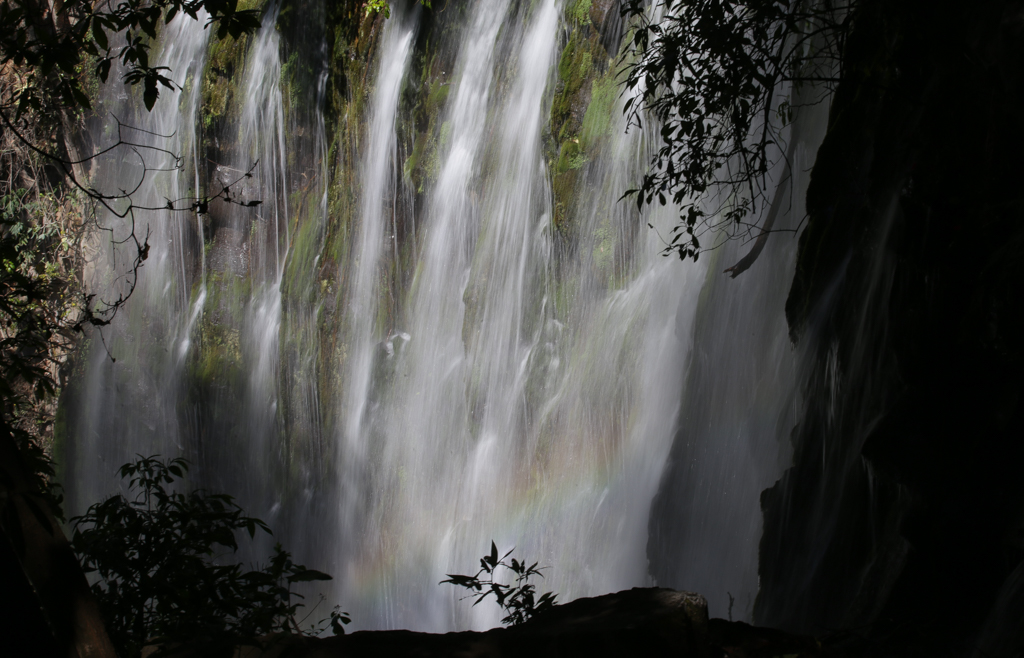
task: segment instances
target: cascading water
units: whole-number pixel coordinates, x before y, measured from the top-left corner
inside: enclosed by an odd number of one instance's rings
[[[274,7],[246,49],[232,131],[217,136],[224,162],[203,164],[189,139],[171,145],[197,163],[188,175],[167,176],[177,186],[207,169],[211,185],[236,180],[258,159],[259,167],[233,187],[235,197],[262,201],[256,209],[220,204],[207,225],[178,217],[163,219],[159,231],[191,221],[187,239],[156,231],[140,289],[111,333],[115,365],[97,348],[77,390],[68,479],[78,508],[99,497],[117,465],[138,453],[182,454],[198,464],[196,482],[237,494],[250,512],[288,530],[280,539],[308,565],[335,574],[328,597],[346,607],[358,628],[401,627],[435,631],[496,625],[498,611],[459,600],[460,592],[436,585],[447,573],[471,572],[491,540],[549,568],[541,585],[564,600],[653,583],[708,591],[715,614],[725,614],[725,591],[741,597],[756,592],[757,495],[778,474],[779,444],[794,403],[789,390],[701,399],[713,387],[706,360],[721,358],[726,345],[713,328],[730,324],[707,311],[717,268],[662,258],[660,237],[676,222],[672,206],[639,214],[617,198],[641,174],[654,133],[626,130],[617,99],[581,130],[591,149],[570,164],[583,192],[570,212],[556,207],[549,118],[566,26],[562,3],[485,0],[468,6],[444,28],[457,38],[451,73],[434,89],[442,103],[434,178],[413,189],[410,152],[399,133],[409,113],[422,40],[421,15],[395,4],[391,18],[360,34],[373,45],[376,64],[348,92],[361,116],[323,117],[327,64],[315,76],[314,121],[297,122],[296,70],[307,64],[294,57],[283,64],[280,16]],[[195,70],[185,103],[166,93],[151,118],[161,134],[195,135],[206,35],[201,24],[179,18],[169,26],[163,60],[175,71]],[[772,365],[754,368],[766,387],[771,367],[790,384],[795,378],[779,299],[748,305],[765,292],[757,286],[737,292],[736,306],[754,308],[734,329],[771,323]],[[332,121],[352,126],[359,158],[330,162],[324,135]],[[668,570],[659,554],[679,547],[655,529],[678,514],[686,515],[682,568]],[[698,413],[732,416],[736,425],[688,444],[680,438]],[[351,221],[343,226],[328,192],[337,180],[354,180]],[[671,453],[699,476],[678,487],[678,470],[670,470],[648,534],[649,513]],[[313,162],[300,174],[299,133],[315,131]],[[723,360],[721,377],[749,378],[742,361]],[[783,277],[793,256],[782,252],[764,260]],[[746,482],[720,495],[708,481]],[[166,195],[156,183],[146,194]]]
[[[381,258],[387,253],[384,235],[390,224],[388,206],[396,202],[395,191],[397,162],[395,123],[400,87],[408,65],[413,37],[413,29],[403,24],[403,17],[397,13],[385,28],[380,69],[377,75],[365,160],[362,166],[363,197],[361,208],[358,248],[353,265],[354,272],[346,318],[351,344],[342,402],[339,456],[340,488],[338,526],[344,529],[338,545],[348,547],[356,543],[347,531],[360,527],[365,517],[365,492],[369,476],[370,445],[365,428],[366,419],[373,413],[367,407],[370,402],[372,378],[379,343],[382,339],[377,304],[380,280]],[[355,567],[346,567],[347,573]],[[341,564],[347,563],[343,555]]]
[[[193,476],[204,485],[232,491],[265,513],[275,499],[263,461],[276,432],[281,283],[289,246],[285,125],[282,105],[280,47],[272,9],[255,37],[242,72],[246,104],[239,116],[234,145],[226,162],[202,162],[198,140],[201,88],[209,36],[203,21],[179,17],[168,25],[160,62],[185,79],[180,92],[164,92],[152,113],[138,117],[137,126],[145,129],[151,146],[177,155],[185,167],[152,173],[133,201],[138,206],[161,206],[170,198],[186,206],[203,187],[199,172],[210,168],[212,194],[226,188],[233,201],[260,200],[257,208],[214,200],[216,219],[179,211],[138,212],[137,235],[149,235],[150,256],[140,271],[139,288],[116,317],[110,331],[93,335],[87,384],[74,389],[77,432],[68,477],[74,488],[88,483],[91,491],[71,490],[72,504],[81,507],[109,492],[96,485],[107,478],[82,477],[76,473],[111,472],[137,454],[183,455],[194,463]],[[96,179],[112,188],[134,172],[129,152],[123,148],[97,163]],[[106,300],[118,294],[118,276],[124,278],[127,246],[114,244],[106,265],[110,273],[92,283]],[[125,222],[110,218],[114,241],[129,230]],[[142,151],[148,167],[156,166],[152,152]],[[79,437],[106,437],[93,446]],[[237,471],[226,465],[248,463]]]
[[[343,422],[341,459],[343,471],[350,469],[342,478],[342,482],[357,481],[367,458],[367,444],[364,428],[377,345],[381,340],[377,303],[382,255],[387,254],[384,234],[390,227],[389,206],[394,203],[397,162],[395,123],[400,87],[408,65],[413,36],[412,30],[402,24],[402,16],[396,15],[386,26],[382,48],[384,55],[377,78],[362,176],[363,188],[358,244],[347,316],[351,348],[347,366],[346,391],[342,412]],[[342,506],[346,508],[358,503],[346,496]]]
[[[814,155],[810,147],[820,142],[825,130],[825,112],[806,111],[790,127],[789,141],[796,144],[791,154],[793,178],[782,181],[779,203],[787,212],[777,227],[782,231],[760,257],[756,276],[744,275],[732,280],[720,275],[707,278],[694,328],[694,353],[684,389],[680,421],[662,486],[651,511],[649,554],[652,573],[660,585],[698,590],[708,598],[712,614],[750,620],[758,590],[758,542],[763,531],[759,494],[779,478],[791,459],[790,433],[801,417],[802,399],[798,393],[803,355],[791,342],[784,307],[795,263],[796,241],[788,237],[804,216],[803,196]],[[733,241],[710,255],[710,269],[713,274],[738,261],[748,246]]]
[[[68,492],[76,513],[109,492],[111,482],[106,476],[137,452],[178,454],[183,450],[181,426],[186,422],[177,412],[193,332],[206,300],[205,288],[192,295],[196,253],[203,249],[203,225],[193,216],[170,211],[140,211],[122,221],[101,211],[96,222],[110,231],[99,231],[97,251],[84,276],[100,300],[112,301],[125,292],[133,277],[125,268],[135,256],[130,244],[123,244],[133,230],[140,240],[147,238],[151,250],[130,303],[116,317],[111,333],[94,332],[85,351],[86,373],[71,406],[75,438],[67,445],[66,476]],[[124,189],[145,175],[145,181],[132,200],[136,206],[163,207],[167,201],[188,198],[198,186],[196,119],[201,99],[196,81],[202,73],[208,33],[194,28],[197,22],[180,17],[167,26],[158,64],[169,68],[183,85],[182,92],[162,94],[152,112],[125,122],[120,138],[141,145],[136,151],[123,146],[93,162],[92,181],[98,189]],[[99,106],[114,116],[132,117],[130,99],[110,85]],[[108,120],[96,142],[109,145],[118,138]],[[174,174],[144,169],[174,168],[174,158],[167,154],[176,154],[185,167]]]
[[[552,280],[549,184],[540,153],[544,97],[555,52],[558,11],[554,3],[541,3],[500,47],[494,42],[509,9],[505,2],[479,4],[461,51],[448,118],[453,138],[430,196],[423,255],[410,293],[407,338],[393,339],[391,350],[380,350],[379,390],[363,440],[374,448],[368,477],[373,487],[356,503],[364,509],[357,526],[347,516],[339,527],[362,538],[343,573],[339,596],[358,619],[372,619],[371,625],[430,629],[494,625],[495,611],[459,605],[457,592],[437,588],[437,575],[471,567],[491,538],[553,566],[544,584],[567,598],[647,583],[644,553],[646,514],[670,442],[685,348],[676,335],[676,322],[688,326],[687,310],[676,317],[684,282],[698,273],[658,259],[652,234],[638,234],[637,259],[632,282],[613,294],[583,280],[571,305],[579,325],[566,331],[551,308],[558,284]],[[636,166],[636,136],[625,136],[621,123],[609,148],[609,165],[593,167],[623,183],[622,167]],[[495,82],[495,59],[510,59],[506,77]],[[598,209],[611,205],[604,197],[585,221],[599,224]],[[342,481],[360,481],[356,473],[343,471]],[[596,252],[604,247],[586,243],[580,251]],[[487,134],[489,120],[501,127]],[[603,196],[618,196],[613,186]]]
[[[249,474],[266,473],[264,464],[277,433],[279,338],[282,305],[281,288],[285,262],[290,243],[289,228],[290,217],[287,190],[288,171],[284,113],[281,88],[280,38],[275,28],[277,9],[267,15],[250,51],[244,74],[244,102],[239,121],[238,146],[233,168],[218,167],[216,178],[234,181],[257,162],[251,184],[239,188],[243,198],[260,199],[260,204],[255,214],[243,208],[234,208],[235,229],[243,234],[228,237],[230,253],[248,265],[249,299],[240,301],[245,304],[245,322],[239,329],[243,361],[249,364],[247,390],[244,401],[245,455]],[[250,475],[246,480],[248,501],[260,500],[267,484]],[[233,273],[229,267],[222,274]]]

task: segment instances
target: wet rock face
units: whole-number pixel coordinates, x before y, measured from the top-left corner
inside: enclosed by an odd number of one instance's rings
[[[264,639],[264,647],[239,647],[235,658],[356,658],[384,656],[399,658],[670,658],[875,658],[888,655],[880,644],[868,642],[856,633],[829,633],[817,638],[721,619],[708,619],[706,601],[702,595],[659,588],[638,588],[572,602],[558,606],[521,626],[484,631],[437,634],[404,631],[365,631],[323,639],[282,634]],[[150,656],[155,648],[149,647],[142,656]],[[174,658],[190,658],[173,652]]]
[[[355,658],[383,656],[402,658],[623,658],[781,658],[854,658],[879,655],[877,644],[867,643],[857,635],[830,634],[819,639],[722,619],[708,619],[706,601],[702,595],[659,588],[636,588],[626,591],[573,601],[559,606],[518,627],[492,629],[488,631],[435,634],[404,631],[365,631],[327,639],[287,636],[272,640],[265,649],[243,648],[235,655],[241,658]]]
[[[633,655],[704,657],[708,655],[707,634],[708,619],[706,603],[701,595],[662,589],[635,589],[598,597],[581,599],[559,606],[521,626],[478,633],[469,632],[434,635],[399,631],[355,633],[338,641],[343,650],[335,654],[324,653],[315,655],[376,656],[380,655],[403,656],[527,657],[546,656],[591,658]]]
[[[508,630],[512,647],[522,647],[522,655],[526,655],[531,647],[553,646],[556,655],[573,656],[622,656],[642,647],[653,655],[707,656],[708,620],[707,601],[699,594],[663,589],[634,588],[630,590],[598,597],[580,599],[558,606],[527,624]]]
[[[292,638],[260,655],[316,658],[389,656],[395,658],[459,657],[464,658],[539,658],[591,658],[633,656],[710,658],[707,606],[703,597],[698,594],[662,589],[636,588],[598,597],[579,599],[559,606],[520,626],[487,631],[440,634],[418,633],[407,631],[365,631],[323,640]]]
[[[792,628],[849,628],[865,624],[897,631],[895,642],[936,649],[931,655],[968,655],[980,630],[999,614],[1000,591],[1012,599],[1011,574],[1024,558],[1021,523],[1024,500],[1024,381],[1020,343],[1024,322],[1020,301],[1024,282],[1024,211],[1019,192],[1024,170],[1019,154],[1024,147],[1024,31],[1020,2],[983,2],[969,8],[955,3],[865,0],[859,7],[845,65],[848,74],[834,100],[828,135],[818,154],[808,198],[809,223],[801,239],[797,270],[786,309],[795,339],[812,352],[805,383],[806,410],[794,434],[794,466],[762,498],[765,528],[761,546],[761,589],[755,613],[758,622]],[[950,597],[970,604],[951,605]]]

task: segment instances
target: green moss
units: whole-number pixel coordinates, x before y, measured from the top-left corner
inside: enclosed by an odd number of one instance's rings
[[[601,19],[600,13],[589,0],[578,0],[567,7],[566,18],[572,30],[558,61],[558,78],[551,104],[550,137],[545,148],[553,176],[552,185],[554,206],[553,223],[560,235],[573,241],[574,220],[579,194],[578,188],[585,180],[580,174],[584,165],[596,154],[605,138],[612,133],[618,104],[619,87],[616,82],[614,67],[608,66],[609,58],[596,30],[591,28],[591,14],[596,11],[596,21]],[[612,263],[610,245],[600,238],[597,253],[602,262]]]
[[[204,322],[200,330],[201,338],[201,349],[193,351],[195,358],[191,368],[191,379],[201,385],[208,386],[212,384],[231,387],[241,383],[242,378],[240,337],[238,329],[228,329],[212,323]]]
[[[418,174],[417,170],[429,136],[427,133],[421,133],[416,138],[412,152],[403,165],[403,174],[406,180],[417,183],[420,181],[414,180],[414,174]],[[415,178],[421,178],[419,175]]]
[[[576,188],[578,176],[578,170],[569,170],[555,176],[553,180],[554,211],[553,224],[564,236],[570,232],[570,218],[574,216]]]
[[[349,247],[350,228],[356,203],[355,192],[357,188],[356,173],[353,167],[346,167],[338,162],[357,157],[354,131],[348,122],[339,122],[342,127],[334,133],[333,151],[342,153],[341,157],[336,156],[330,160],[335,165],[331,167],[330,183],[327,190],[328,197],[325,244],[326,242],[325,256],[321,263],[321,269],[337,272],[342,263],[347,262]]]
[[[572,72],[577,68],[573,66],[573,58],[575,54],[576,43],[573,37],[563,50],[559,62],[559,80],[555,95],[552,100],[551,115],[551,126],[552,134],[556,136],[558,140],[563,140],[565,131],[564,127],[571,114],[573,96],[580,87]]]
[[[365,59],[368,55],[374,30],[376,20],[380,14],[378,13],[366,13],[359,30],[359,37],[357,41],[359,54],[360,58]],[[381,16],[381,21],[385,20]]]
[[[551,108],[551,133],[560,142],[577,134],[580,128],[583,113],[590,101],[589,97],[591,88],[587,83],[595,78],[607,63],[608,57],[601,44],[596,31],[577,28],[572,33],[559,59],[558,70],[558,80]],[[585,31],[590,33],[588,37],[584,35]]]
[[[442,124],[440,132],[439,141],[439,146],[443,148],[448,144],[450,140],[451,130],[451,123],[447,121]]]
[[[588,50],[582,53],[580,57],[579,68],[578,73],[581,79],[586,78],[591,72],[593,65],[593,54]]]
[[[213,272],[207,277],[206,288],[208,296],[198,333],[198,349],[192,351],[190,370],[193,381],[202,386],[216,385],[235,388],[243,384],[242,352],[239,327],[244,325],[247,304],[252,292],[250,283],[247,278]],[[197,284],[193,297],[197,296],[199,288]]]
[[[203,127],[209,129],[214,122],[225,117],[231,102],[236,95],[236,86],[241,76],[236,75],[241,69],[250,39],[250,35],[244,35],[236,40],[229,36],[223,39],[211,38],[201,84],[202,112]]]
[[[281,74],[282,96],[287,108],[291,108],[296,107],[297,95],[300,90],[300,85],[297,80],[300,74],[299,51],[296,50],[291,53],[286,61],[281,64]]]
[[[559,175],[571,170],[575,170],[581,168],[586,161],[586,157],[581,152],[579,139],[569,139],[562,142],[559,153],[559,158],[555,168],[555,176]]]
[[[400,125],[400,132],[413,132],[413,148],[403,165],[403,176],[419,194],[423,192],[426,184],[436,181],[440,167],[440,152],[450,137],[450,125],[439,121],[447,101],[451,86],[443,80],[436,56],[429,54],[432,49],[429,45],[422,58],[419,72],[422,82],[418,87],[414,84],[410,85],[410,95],[406,100],[412,107],[412,120]]]
[[[450,89],[450,84],[437,81],[431,85],[430,84],[427,102],[427,112],[432,115],[436,116],[438,112],[446,102]]]
[[[574,31],[562,52],[559,59],[558,71],[560,80],[568,87],[572,86],[572,82],[574,75],[579,63],[578,56],[581,50],[579,41],[578,32]],[[578,83],[576,87],[578,90]]]
[[[590,101],[583,119],[581,131],[581,139],[585,150],[589,152],[593,151],[601,140],[612,133],[613,121],[616,113],[619,88],[613,73],[609,71],[606,75],[593,81]]]
[[[578,296],[579,283],[578,276],[566,277],[558,277],[553,282],[553,289],[552,300],[555,317],[564,323],[568,321],[574,299]]]
[[[225,329],[204,323],[202,330],[202,349],[197,351],[198,357],[193,369],[193,376],[203,383],[207,384],[214,383],[230,385],[239,382],[241,378],[241,352],[239,332],[237,329]]]
[[[315,276],[313,266],[322,244],[319,213],[314,214],[314,210],[310,209],[292,241],[291,253],[286,264],[282,288],[282,297],[291,300],[303,300],[311,303],[315,301],[314,296],[315,290],[314,281],[310,278]]]
[[[570,20],[575,23],[581,25],[587,25],[591,24],[590,12],[592,7],[592,0],[577,0],[571,3],[566,13]]]

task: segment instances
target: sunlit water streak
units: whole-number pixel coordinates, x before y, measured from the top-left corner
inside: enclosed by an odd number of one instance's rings
[[[137,453],[181,454],[183,420],[176,411],[181,397],[180,383],[193,345],[191,338],[206,301],[205,272],[200,264],[197,282],[195,262],[203,241],[203,227],[194,214],[164,211],[138,211],[135,232],[141,238],[147,236],[150,249],[133,296],[106,332],[92,331],[83,358],[87,362],[77,403],[71,406],[69,423],[74,429],[74,439],[68,446],[64,468],[68,497],[75,514],[116,487],[112,480],[116,468]],[[184,206],[196,191],[197,125],[200,97],[198,80],[204,65],[208,33],[194,28],[197,22],[181,16],[167,25],[156,65],[168,67],[183,91],[164,90],[151,113],[134,114],[132,102],[119,83],[117,70],[101,93],[102,107],[114,116],[124,117],[128,126],[121,133],[127,140],[143,145],[137,152],[122,147],[93,163],[92,184],[99,190],[126,189],[143,174],[142,166],[166,170],[148,173],[145,184],[133,198],[134,205],[162,207],[170,200]],[[100,212],[96,220],[112,232],[101,231],[94,237],[97,247],[85,270],[85,286],[101,300],[115,300],[131,277],[126,267],[135,256],[133,244],[120,244],[131,231],[130,223]],[[116,128],[110,123],[95,139],[104,146],[116,139]],[[168,154],[176,154],[186,168],[175,171],[176,160]]]
[[[338,326],[321,326],[318,265],[324,246],[299,254],[296,226],[315,221],[312,235],[322,242],[328,226],[328,166],[322,113],[327,64],[315,95],[315,179],[305,196],[295,194],[294,146],[282,90],[281,39],[272,9],[246,53],[233,161],[217,165],[218,180],[233,181],[258,160],[253,177],[236,184],[235,194],[263,201],[257,209],[232,207],[222,213],[215,236],[193,218],[163,222],[129,316],[117,330],[115,367],[99,349],[83,375],[74,447],[76,500],[96,500],[117,465],[138,453],[184,454],[199,464],[196,481],[238,493],[249,510],[289,529],[282,541],[308,564],[335,573],[327,595],[350,612],[358,628],[400,627],[438,631],[495,625],[501,615],[492,606],[473,607],[451,586],[437,586],[446,573],[471,572],[491,540],[549,568],[539,586],[567,599],[655,583],[707,592],[715,614],[726,614],[724,592],[746,598],[756,592],[759,491],[776,477],[796,404],[794,366],[780,301],[763,292],[789,275],[793,252],[764,253],[772,276],[729,288],[709,257],[690,265],[661,257],[661,240],[677,219],[672,206],[638,212],[617,199],[643,171],[655,127],[627,132],[617,104],[597,155],[583,164],[572,259],[555,253],[551,181],[543,145],[564,23],[562,3],[482,0],[468,10],[444,115],[451,137],[440,153],[437,178],[419,198],[422,222],[411,231],[414,275],[393,316],[382,310],[387,271],[401,267],[396,216],[406,196],[398,137],[404,88],[414,64],[419,15],[397,5],[382,30],[368,84],[365,133],[361,132],[351,254],[335,276],[346,284]],[[216,346],[197,341],[203,321],[238,339],[240,384],[217,384],[205,415],[181,403],[195,366]],[[163,97],[150,120],[194,163],[199,84],[181,101]],[[199,24],[177,21],[161,56],[171,69],[201,71],[206,34]],[[286,313],[285,278],[290,266],[301,269],[302,296],[316,300]],[[338,374],[340,394],[322,397],[318,387],[322,370]],[[748,327],[769,326],[760,340],[729,352]],[[342,354],[319,354],[320,339],[340,334]],[[174,226],[188,226],[194,245],[167,233]],[[321,434],[322,416],[334,416],[333,432]],[[190,172],[171,178],[178,187],[197,176]],[[222,310],[240,304],[242,321]],[[301,441],[317,447],[302,453],[292,448]],[[157,199],[164,189],[155,184],[145,193]]]

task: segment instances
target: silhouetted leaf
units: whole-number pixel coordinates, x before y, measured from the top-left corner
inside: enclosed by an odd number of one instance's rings
[[[154,106],[159,94],[155,80],[147,78],[145,85],[143,97],[145,106],[147,110],[151,111]]]
[[[305,569],[287,577],[289,583],[297,582],[320,581],[332,580],[331,576],[322,572],[309,569]]]

